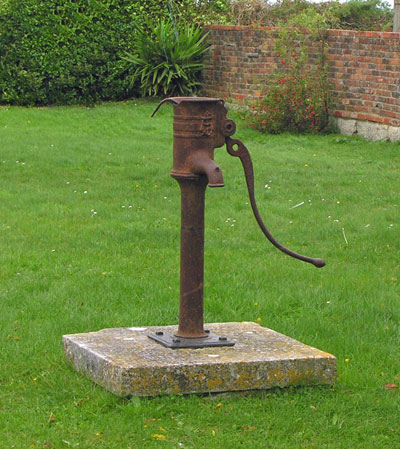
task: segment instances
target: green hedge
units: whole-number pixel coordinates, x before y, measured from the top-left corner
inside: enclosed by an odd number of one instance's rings
[[[27,0],[0,0],[0,103],[27,105],[71,104],[78,103],[90,104],[98,101],[123,99],[138,94],[140,86],[131,83],[132,66],[121,58],[126,52],[134,53],[133,43],[136,26],[144,21],[156,23],[171,16],[186,23],[208,23],[212,21],[222,22],[228,10],[229,0]]]
[[[0,102],[23,105],[90,103],[111,99],[120,99],[135,95],[138,86],[130,86],[129,77],[129,66],[120,59],[126,51],[132,51],[132,40],[135,24],[142,16],[155,18],[164,16],[167,12],[165,0],[35,0],[0,0]]]

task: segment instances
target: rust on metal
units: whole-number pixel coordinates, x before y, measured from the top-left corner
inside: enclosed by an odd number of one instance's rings
[[[181,243],[180,266],[180,309],[178,330],[175,335],[181,337],[194,338],[205,337],[208,335],[204,332],[203,323],[204,247],[204,231],[205,191],[207,184],[207,180],[206,176],[200,176],[196,179],[192,179],[185,177],[180,178],[173,175],[178,182],[181,190]]]
[[[161,105],[169,101],[174,105],[173,141],[173,164],[171,175],[179,184],[181,192],[181,243],[180,266],[180,307],[178,331],[172,336],[166,336],[155,333],[148,336],[167,346],[174,348],[192,347],[196,348],[206,346],[225,345],[232,346],[234,343],[225,337],[211,336],[204,328],[203,293],[204,277],[204,227],[205,193],[206,187],[224,187],[222,169],[214,162],[214,149],[226,145],[229,154],[240,159],[243,166],[251,204],[256,220],[264,234],[272,244],[287,255],[312,264],[317,267],[322,267],[326,264],[322,259],[310,258],[294,252],[281,245],[271,234],[261,219],[255,200],[253,164],[249,152],[242,142],[236,139],[230,139],[237,129],[234,121],[226,117],[227,111],[222,100],[218,98],[198,97],[173,97],[162,100],[153,113],[157,112]]]

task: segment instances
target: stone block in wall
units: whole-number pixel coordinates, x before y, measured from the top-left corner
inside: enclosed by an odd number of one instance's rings
[[[389,126],[388,132],[388,136],[391,141],[394,142],[400,141],[400,127],[393,126]]]
[[[337,126],[341,134],[350,136],[356,134],[357,130],[356,124],[356,120],[347,119],[338,119],[336,120]]]
[[[385,140],[389,138],[388,131],[388,125],[367,121],[357,121],[357,133],[364,138],[371,141]]]

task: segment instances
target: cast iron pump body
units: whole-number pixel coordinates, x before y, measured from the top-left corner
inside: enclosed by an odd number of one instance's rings
[[[255,201],[253,168],[250,154],[242,142],[231,137],[236,131],[236,123],[226,117],[227,112],[222,99],[203,97],[171,97],[163,100],[154,112],[153,116],[164,102],[172,102],[174,106],[174,120],[173,167],[170,175],[178,181],[181,191],[181,242],[180,265],[180,311],[178,328],[174,335],[168,335],[161,331],[149,334],[149,337],[171,348],[218,346],[235,345],[227,337],[215,335],[204,329],[203,298],[204,258],[204,227],[205,193],[206,186],[217,187],[224,187],[222,169],[214,162],[214,149],[222,146],[226,143],[229,154],[240,158],[244,169],[251,205],[256,219],[261,229],[272,244],[286,254],[319,267],[325,266],[325,262],[321,259],[310,258],[296,253],[286,248],[274,239],[262,221]]]

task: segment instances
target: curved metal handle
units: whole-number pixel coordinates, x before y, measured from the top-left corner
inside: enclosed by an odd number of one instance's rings
[[[263,222],[259,213],[256,203],[254,191],[254,174],[252,160],[249,152],[243,143],[239,140],[228,137],[226,139],[227,150],[230,155],[235,157],[239,157],[243,166],[249,195],[252,209],[257,222],[267,239],[277,248],[284,253],[294,258],[310,263],[319,268],[325,266],[325,260],[318,258],[312,258],[299,254],[288,249],[279,243],[271,234]]]

